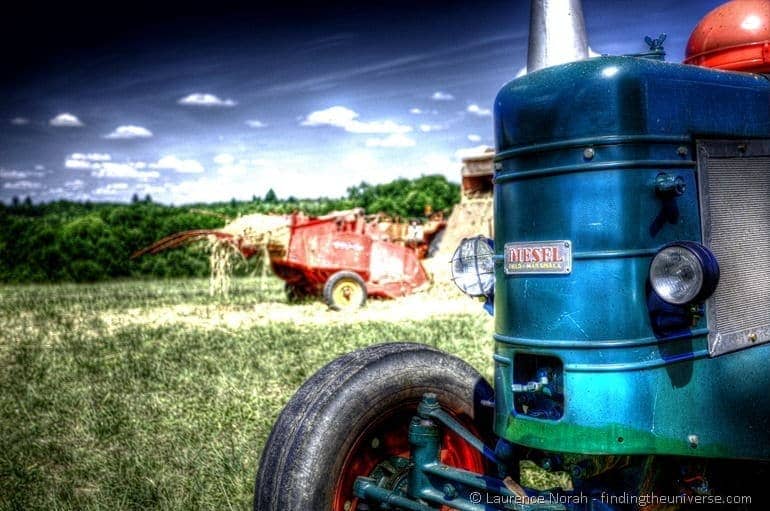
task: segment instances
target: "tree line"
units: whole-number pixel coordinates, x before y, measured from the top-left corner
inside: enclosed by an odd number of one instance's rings
[[[61,201],[37,204],[28,199],[14,199],[10,205],[0,204],[0,282],[15,283],[42,282],[88,282],[122,277],[159,278],[209,275],[209,260],[199,244],[132,260],[130,254],[169,234],[190,229],[215,229],[242,215],[257,213],[287,214],[299,211],[309,215],[322,215],[332,211],[363,207],[368,214],[383,213],[402,219],[420,218],[431,211],[448,213],[460,197],[459,185],[449,182],[442,176],[424,176],[413,180],[399,179],[386,184],[371,185],[364,182],[348,189],[345,198],[298,199],[293,197],[280,198],[270,189],[261,197],[254,196],[252,200],[178,206],[157,204],[148,196],[142,199],[136,196],[128,204]],[[253,271],[246,263],[235,268],[237,273]]]

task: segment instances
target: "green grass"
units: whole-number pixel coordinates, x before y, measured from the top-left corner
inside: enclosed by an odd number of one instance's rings
[[[489,378],[492,348],[487,319],[483,313],[414,321],[376,321],[337,324],[292,322],[252,323],[237,328],[214,322],[209,326],[183,321],[160,323],[115,323],[111,320],[130,308],[154,314],[163,308],[194,305],[200,313],[215,317],[223,311],[255,312],[262,303],[283,301],[281,280],[237,279],[228,300],[209,297],[207,280],[155,282],[130,281],[92,285],[28,286],[0,286],[0,320],[4,328],[0,342],[0,509],[250,509],[252,484],[262,446],[278,413],[297,387],[318,368],[344,352],[386,340],[412,340],[428,343],[466,359]]]

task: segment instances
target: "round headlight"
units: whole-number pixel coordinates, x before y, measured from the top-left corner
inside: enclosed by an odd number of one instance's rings
[[[684,241],[670,244],[659,251],[652,260],[649,272],[650,283],[658,296],[669,304],[680,305],[705,300],[714,292],[719,278],[719,269],[714,255],[705,247],[699,243]]]
[[[482,236],[463,239],[453,255],[451,262],[451,270],[452,280],[462,292],[471,296],[491,296],[494,291],[494,253],[491,240]]]

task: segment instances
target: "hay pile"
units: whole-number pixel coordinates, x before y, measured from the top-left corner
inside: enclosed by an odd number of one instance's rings
[[[486,198],[468,199],[456,205],[447,221],[447,225],[436,255],[447,254],[447,261],[463,238],[481,235],[493,238],[493,204],[491,196]]]
[[[279,215],[251,214],[239,217],[223,227],[220,231],[231,235],[236,244],[245,257],[250,257],[255,254],[266,250],[273,257],[284,257],[289,247],[291,216]]]
[[[481,235],[493,237],[493,204],[492,197],[467,199],[456,205],[447,221],[447,225],[441,236],[435,240],[438,246],[432,252],[433,256],[422,261],[423,265],[430,275],[436,288],[453,292],[461,293],[450,280],[450,270],[449,263],[455,250],[463,238]]]

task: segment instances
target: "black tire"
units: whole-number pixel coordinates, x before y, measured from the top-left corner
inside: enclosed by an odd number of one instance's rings
[[[265,445],[256,479],[254,505],[254,511],[337,511],[344,508],[339,503],[340,481],[367,474],[343,474],[343,468],[348,466],[353,452],[365,445],[363,456],[371,455],[366,433],[374,429],[378,431],[388,428],[405,432],[407,424],[423,394],[427,392],[436,393],[443,408],[484,437],[491,433],[492,412],[481,401],[491,399],[493,392],[488,383],[471,367],[460,359],[425,345],[406,343],[392,343],[372,346],[345,355],[329,363],[302,385],[280,414]],[[385,421],[395,410],[399,411],[399,424]]]
[[[340,311],[353,310],[357,309],[363,306],[367,297],[366,285],[362,278],[356,273],[351,271],[340,271],[331,275],[324,285],[323,292],[323,296],[325,301],[331,309]]]

